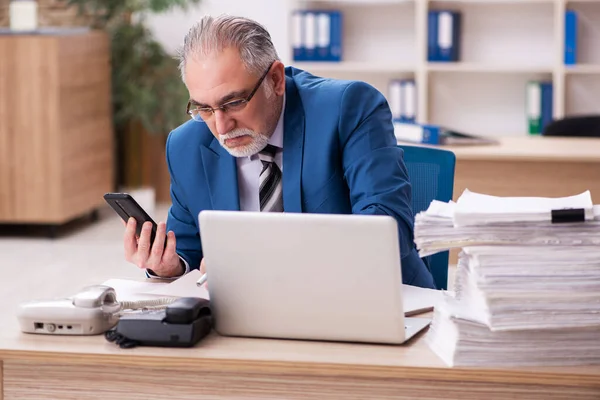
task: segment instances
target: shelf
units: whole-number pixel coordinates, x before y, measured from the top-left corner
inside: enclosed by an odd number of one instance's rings
[[[427,70],[431,72],[458,72],[481,73],[519,74],[527,73],[528,74],[549,74],[553,72],[552,66],[525,66],[503,65],[479,63],[462,63],[427,63]]]
[[[527,75],[512,74],[503,76],[501,80],[494,76],[487,76],[483,74],[471,74],[463,76],[456,74],[432,74],[429,78],[429,89],[427,94],[429,107],[428,123],[437,124],[462,132],[487,136],[512,135],[526,135],[527,129],[527,123],[525,111],[526,99],[526,84],[532,78]]]
[[[577,56],[578,65],[600,65],[600,48],[597,46],[600,39],[600,1],[592,2],[582,2],[578,1],[567,5],[567,9],[574,10],[577,15],[578,24]],[[586,69],[588,67],[583,67],[582,71]]]
[[[312,9],[338,9],[343,12],[344,23],[342,63],[296,62],[291,64],[320,76],[341,79],[361,80],[371,84],[387,96],[391,79],[415,79],[417,94],[417,118],[419,122],[446,125],[449,129],[490,136],[505,135],[509,132],[516,136],[527,136],[526,101],[526,84],[532,80],[552,81],[553,85],[553,118],[584,113],[600,113],[600,17],[600,0],[311,0],[300,0],[295,3]],[[428,10],[452,9],[462,14],[459,62],[427,62],[428,25]],[[573,66],[564,65],[564,9],[572,9],[578,12],[578,44],[577,64]]]
[[[405,64],[399,64],[380,62],[354,62],[349,61],[345,62],[293,62],[292,66],[308,71],[327,72],[377,73],[411,73],[415,72],[415,68],[413,65]]]
[[[344,5],[373,6],[379,5],[400,4],[410,4],[415,2],[415,0],[298,0],[299,4],[304,4],[311,3],[321,5],[321,4]]]
[[[310,63],[319,70],[334,71],[344,70],[349,71],[363,70],[368,71],[373,71],[372,66],[376,66],[375,71],[381,68],[377,64],[384,65],[383,71],[391,71],[387,66],[400,64],[402,69],[406,69],[406,65],[415,65],[417,60],[416,47],[415,5],[411,2],[405,7],[396,7],[393,3],[382,4],[378,7],[347,7],[342,9],[343,21],[342,59],[348,66],[320,68],[321,63]],[[318,9],[331,9],[332,4],[327,2],[319,2]],[[364,67],[365,59],[370,66]],[[304,4],[310,9],[311,4]]]
[[[566,102],[565,107],[565,115],[570,116],[591,114],[600,115],[600,75],[574,74],[572,75],[567,75],[566,79],[565,98]]]
[[[389,93],[389,84],[392,79],[415,79],[416,73],[415,69],[413,65],[398,63],[386,63],[382,62],[378,63],[346,62],[335,63],[331,62],[292,62],[291,66],[304,70],[316,76],[345,80],[358,80],[367,82],[387,97]]]
[[[553,0],[535,3],[527,2],[510,3],[506,2],[495,2],[491,4],[487,2],[434,2],[430,3],[430,9],[451,9],[461,13],[461,20],[460,61],[468,64],[503,65],[509,64],[524,65],[553,65],[556,59],[555,46],[555,9]]]
[[[565,72],[568,74],[600,74],[600,65],[592,64],[580,64],[576,65],[570,66],[565,66]]]
[[[458,4],[491,4],[525,4],[530,3],[534,4],[538,3],[547,4],[554,4],[556,0],[431,0],[430,4],[435,5],[436,3],[445,4],[445,5],[453,3]],[[593,0],[591,1],[597,1]]]

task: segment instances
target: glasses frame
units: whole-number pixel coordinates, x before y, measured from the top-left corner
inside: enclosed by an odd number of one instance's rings
[[[204,107],[192,109],[192,100],[190,99],[187,104],[186,112],[194,121],[205,122],[200,116],[199,120],[194,118],[192,114],[193,111],[196,110],[210,111],[212,117],[218,109],[226,113],[227,111],[226,106],[234,102],[243,102],[244,107],[242,109],[248,104],[258,90],[259,88],[270,71],[275,61],[273,61],[264,73],[260,78],[255,86],[248,96],[244,98],[234,99],[228,101],[220,106],[216,107]]]

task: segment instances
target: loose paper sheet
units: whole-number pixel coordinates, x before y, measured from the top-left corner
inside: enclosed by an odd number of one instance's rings
[[[200,278],[201,274],[198,270],[193,270],[182,277],[166,285],[163,285],[145,292],[148,294],[175,297],[195,297],[209,299],[209,294],[205,285],[198,287],[196,283]]]
[[[161,297],[196,297],[209,299],[209,293],[205,285],[198,287],[196,283],[202,274],[198,270],[194,270],[178,279],[169,283],[155,283],[151,282],[120,279],[110,279],[103,284],[112,287],[116,290],[118,301],[126,301],[150,299]],[[403,306],[406,315],[413,315],[430,311],[442,300],[444,294],[438,290],[427,289],[408,285],[403,285]]]

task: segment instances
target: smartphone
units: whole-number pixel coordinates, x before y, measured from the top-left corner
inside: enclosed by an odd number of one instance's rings
[[[138,238],[141,234],[142,227],[145,222],[152,222],[151,240],[150,243],[152,246],[156,235],[157,225],[153,219],[148,214],[135,200],[132,196],[126,193],[107,193],[103,196],[105,200],[122,219],[126,222],[128,221],[130,217],[134,217],[136,221],[136,231]]]

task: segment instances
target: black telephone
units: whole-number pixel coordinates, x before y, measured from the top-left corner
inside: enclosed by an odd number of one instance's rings
[[[186,347],[192,347],[208,334],[212,328],[212,317],[209,300],[200,298],[185,297],[176,300],[163,309],[157,310],[144,310],[138,313],[125,314],[121,316],[115,328],[105,333],[106,340],[117,343],[121,348],[131,348],[137,346]]]

